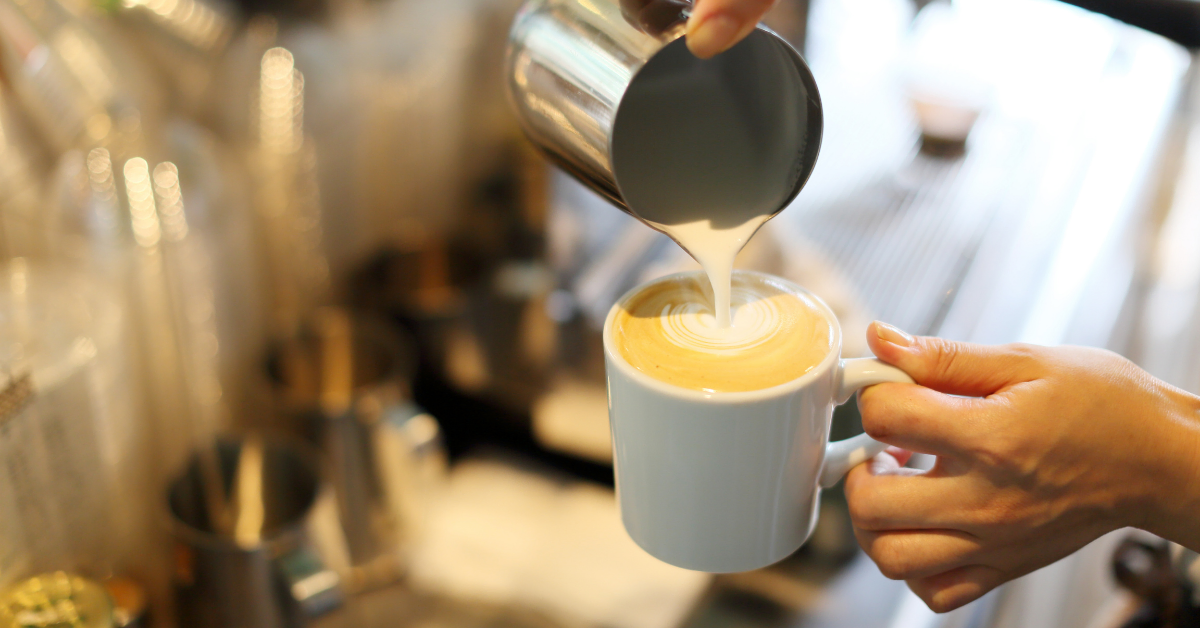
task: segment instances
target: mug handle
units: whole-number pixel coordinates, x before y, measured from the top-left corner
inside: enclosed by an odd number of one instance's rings
[[[825,458],[819,479],[820,488],[831,488],[852,468],[882,452],[887,446],[864,433],[848,439],[828,443],[826,447]],[[846,402],[857,390],[872,385],[891,382],[904,383],[916,383],[909,375],[897,367],[882,362],[874,358],[857,358],[840,361],[840,371],[841,375],[836,400],[839,404]]]

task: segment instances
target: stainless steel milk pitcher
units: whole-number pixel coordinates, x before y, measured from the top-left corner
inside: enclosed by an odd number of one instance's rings
[[[689,53],[683,35],[691,4],[677,0],[528,0],[516,17],[510,33],[506,69],[511,101],[528,136],[552,161],[627,212],[649,221],[671,224],[719,215],[712,204],[746,208],[750,215],[775,214],[793,201],[813,170],[820,145],[823,123],[821,102],[813,76],[800,55],[783,39],[761,25],[739,44],[712,59],[700,60]]]
[[[175,582],[180,626],[187,628],[303,628],[316,618],[339,607],[344,598],[340,576],[329,564],[335,553],[323,550],[316,537],[329,525],[318,522],[324,486],[315,454],[298,445],[282,439],[223,439],[216,445],[221,483],[237,508],[235,531],[216,531],[214,517],[204,496],[203,477],[199,455],[169,487],[168,499],[171,527],[175,541]]]

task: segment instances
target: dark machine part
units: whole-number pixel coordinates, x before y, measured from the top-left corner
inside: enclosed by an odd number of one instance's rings
[[[546,318],[544,296],[557,287],[555,278],[544,262],[547,202],[547,164],[524,143],[514,141],[501,151],[495,169],[478,184],[461,228],[443,240],[428,240],[417,249],[383,251],[367,263],[353,276],[349,299],[354,309],[384,315],[416,340],[418,367],[411,386],[415,402],[439,419],[451,459],[481,448],[497,447],[526,456],[576,476],[611,486],[612,468],[546,450],[533,438],[531,406],[545,390],[559,352],[566,350],[555,335],[548,347],[530,348],[530,331],[554,329],[554,322]]]
[[[1158,34],[1189,48],[1200,48],[1200,1],[1194,0],[1062,0],[1065,2],[1091,11],[1099,13]]]
[[[328,16],[330,3],[323,0],[235,0],[234,4],[246,15],[265,13],[277,16],[287,20],[319,19]]]
[[[1122,628],[1192,628],[1200,626],[1200,609],[1193,601],[1193,587],[1183,579],[1179,578],[1173,566],[1169,544],[1165,541],[1144,539],[1131,536],[1123,541],[1114,552],[1112,566],[1114,578],[1124,588],[1135,594],[1142,603],[1125,622]]]

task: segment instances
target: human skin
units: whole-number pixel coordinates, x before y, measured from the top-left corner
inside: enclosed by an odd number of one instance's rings
[[[709,58],[730,48],[752,31],[757,24],[776,2],[776,0],[697,0],[687,24],[686,35],[686,43],[694,55],[701,58]]]
[[[869,435],[894,447],[847,475],[845,490],[858,541],[886,577],[904,581],[934,611],[945,612],[966,604],[1001,584],[1056,561],[1106,533],[1124,527],[1137,527],[1200,551],[1200,398],[1168,385],[1114,353],[1092,348],[1019,345],[985,346],[911,335],[877,322],[868,329],[868,341],[877,357],[908,372],[917,384],[881,384],[864,389],[858,396],[864,427]],[[937,455],[935,467],[925,472],[904,467],[912,451]]]

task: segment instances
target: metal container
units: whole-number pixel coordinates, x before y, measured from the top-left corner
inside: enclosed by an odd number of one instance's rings
[[[776,213],[793,201],[815,167],[823,129],[822,105],[813,76],[800,55],[782,38],[761,25],[729,51],[703,61],[688,51],[683,37],[691,3],[668,0],[529,0],[518,14],[510,32],[506,66],[510,99],[529,138],[554,162],[625,211],[651,223],[676,224],[723,215],[738,219]]]
[[[438,422],[412,402],[409,384],[416,368],[414,351],[406,337],[379,321],[328,306],[317,311],[297,337],[275,347],[268,364],[268,376],[273,386],[284,429],[318,447],[328,462],[329,479],[337,500],[340,525],[351,565],[342,582],[352,594],[390,584],[403,575],[405,548],[417,538],[427,500],[445,469],[446,458]]]
[[[327,566],[316,541],[320,525],[316,511],[322,488],[315,457],[284,441],[249,439],[220,441],[217,446],[222,479],[237,515],[234,534],[218,533],[204,497],[199,456],[182,476],[171,485],[168,498],[175,539],[175,571],[180,623],[186,628],[296,628],[340,605],[343,596],[338,574]]]

